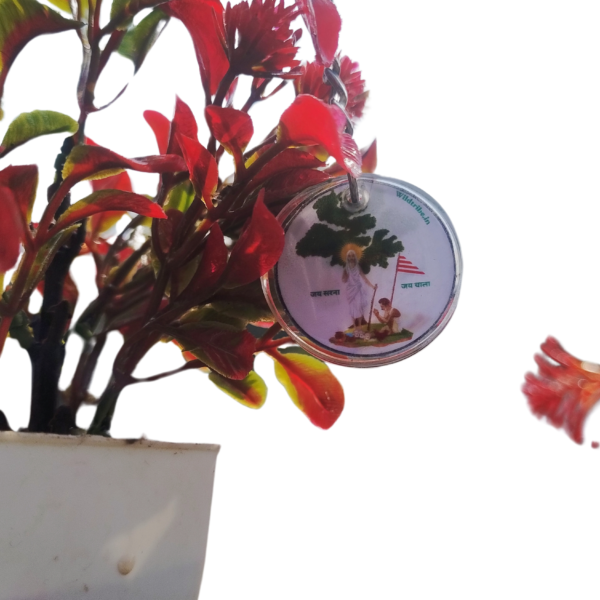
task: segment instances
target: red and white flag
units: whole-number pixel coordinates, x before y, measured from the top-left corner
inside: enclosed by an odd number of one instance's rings
[[[397,272],[411,273],[416,274],[426,274],[417,268],[412,262],[408,260],[403,256],[399,255],[397,263]]]

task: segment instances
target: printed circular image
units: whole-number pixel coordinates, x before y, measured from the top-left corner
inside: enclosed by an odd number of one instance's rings
[[[456,306],[460,286],[462,266],[458,240],[449,218],[437,203],[423,191],[405,182],[372,175],[364,175],[357,179],[361,198],[367,198],[366,205],[359,209],[349,203],[348,179],[339,178],[311,188],[293,200],[278,217],[285,231],[285,245],[281,258],[273,270],[263,278],[263,285],[268,302],[285,330],[304,349],[323,360],[342,365],[361,367],[378,366],[407,358],[430,343],[447,324]]]

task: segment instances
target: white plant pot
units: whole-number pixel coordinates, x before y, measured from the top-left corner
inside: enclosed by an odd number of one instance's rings
[[[142,440],[133,443],[99,437],[80,437],[0,432],[0,600],[197,600],[205,557],[216,458],[220,447],[214,445],[172,444]]]

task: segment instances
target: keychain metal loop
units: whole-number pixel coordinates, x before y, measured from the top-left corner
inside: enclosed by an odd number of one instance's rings
[[[348,95],[347,90],[340,76],[341,70],[341,63],[337,56],[333,62],[331,67],[325,67],[323,77],[324,82],[331,86],[332,92],[329,102],[339,108],[343,113],[346,119],[345,133],[352,136],[354,132],[354,127],[351,119],[346,109],[348,102]],[[347,198],[347,204],[346,208],[351,212],[356,212],[365,208],[369,199],[366,191],[359,191],[357,180],[350,174],[348,174],[349,192]]]

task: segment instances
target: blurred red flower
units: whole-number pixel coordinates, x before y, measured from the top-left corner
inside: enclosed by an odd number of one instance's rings
[[[299,15],[295,5],[285,7],[283,0],[277,4],[276,0],[253,0],[250,5],[246,0],[232,7],[228,2],[224,15],[225,31],[230,69],[236,74],[285,76],[284,69],[293,69],[301,63],[295,59],[297,51],[296,42],[300,39],[301,30],[292,31],[291,22]]]
[[[566,352],[555,338],[549,337],[540,347],[551,362],[541,355],[535,357],[539,372],[537,375],[528,372],[522,389],[527,398],[532,412],[539,417],[545,417],[554,427],[563,428],[570,437],[580,445],[583,441],[583,425],[590,411],[600,399],[600,365],[579,360]]]
[[[348,102],[346,109],[350,117],[354,120],[362,116],[369,93],[365,88],[365,82],[362,78],[359,64],[345,56],[340,58],[341,67],[340,77],[346,88],[348,96]],[[332,87],[323,81],[324,66],[312,61],[304,66],[304,73],[294,81],[296,95],[309,94],[328,102],[332,92]]]

